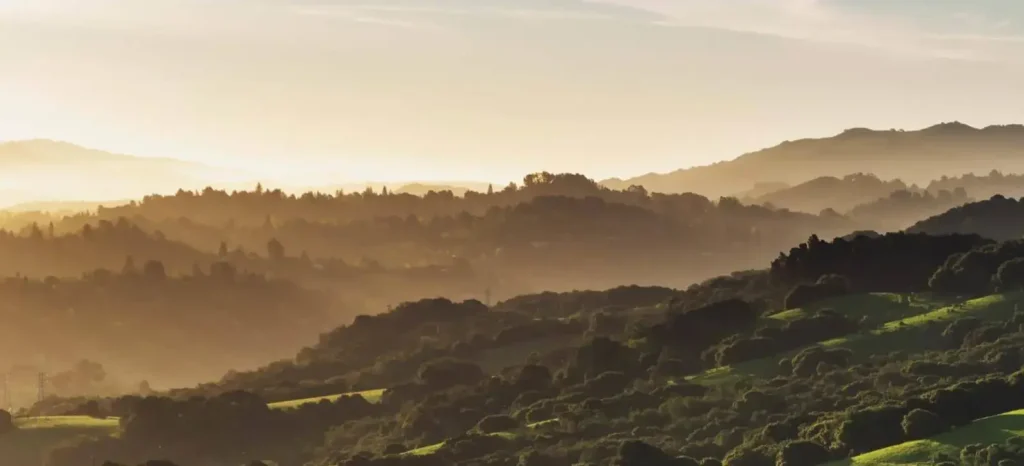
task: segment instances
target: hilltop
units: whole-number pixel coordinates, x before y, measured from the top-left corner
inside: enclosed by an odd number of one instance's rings
[[[798,184],[820,176],[840,177],[852,173],[870,172],[883,179],[898,178],[910,183],[927,183],[944,175],[974,172],[979,166],[1003,171],[1024,172],[1024,125],[989,126],[979,129],[957,122],[939,124],[916,131],[893,130],[849,129],[832,137],[786,141],[776,146],[745,154],[733,160],[661,174],[650,174],[628,179],[610,179],[602,182],[608,187],[624,189],[632,185],[639,185],[656,192],[693,192],[712,197],[732,195],[750,190],[757,183],[779,183]]]
[[[742,200],[754,204],[770,204],[777,207],[812,213],[817,213],[825,209],[832,209],[839,212],[845,212],[859,205],[887,197],[894,192],[908,189],[907,185],[901,180],[884,181],[871,174],[856,173],[842,177],[824,176],[793,186]]]
[[[138,196],[143,193],[161,192],[172,193],[183,187],[200,188],[217,180],[214,169],[202,164],[167,158],[139,157],[91,149],[69,143],[49,140],[28,140],[0,143],[0,185],[15,186],[0,199],[0,205],[9,206],[27,202],[47,201],[74,198],[97,201]],[[82,199],[86,192],[89,199]]]
[[[966,204],[922,220],[909,227],[906,231],[936,235],[961,233],[974,234],[997,240],[1009,240],[1024,237],[1024,219],[1021,215],[1024,211],[1024,199],[1017,199],[996,195],[989,199]]]

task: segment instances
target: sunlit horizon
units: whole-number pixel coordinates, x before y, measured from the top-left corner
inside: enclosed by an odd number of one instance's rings
[[[582,173],[594,179],[625,178],[711,164],[794,139],[828,137],[852,127],[919,129],[946,121],[961,121],[976,127],[1024,122],[1024,109],[1007,99],[1024,79],[1024,26],[1014,22],[1019,7],[993,0],[959,6],[935,5],[924,15],[918,5],[844,0],[793,1],[753,0],[711,4],[702,0],[512,1],[431,0],[412,4],[405,0],[297,2],[279,0],[239,1],[154,0],[143,5],[129,0],[23,1],[0,2],[0,140],[52,139],[100,150],[142,157],[167,157],[211,165],[216,180],[264,179],[273,184],[310,186],[368,182],[382,183],[467,181],[503,184],[538,171]]]

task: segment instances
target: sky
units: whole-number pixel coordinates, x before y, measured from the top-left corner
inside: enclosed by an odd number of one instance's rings
[[[283,181],[315,184],[364,181],[449,180],[509,181],[534,171],[579,172],[595,178],[626,177],[711,163],[792,139],[829,136],[851,127],[915,129],[954,119],[976,126],[1024,122],[1024,2],[1011,0],[35,0],[0,0],[0,140],[47,138],[138,156],[173,157],[228,168],[243,167]]]

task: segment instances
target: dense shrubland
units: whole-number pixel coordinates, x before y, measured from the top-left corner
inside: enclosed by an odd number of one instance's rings
[[[1024,407],[1024,340],[1022,312],[998,322],[966,315],[892,330],[931,344],[895,349],[816,345],[828,339],[869,335],[883,319],[854,319],[830,307],[852,293],[888,291],[925,292],[931,279],[961,255],[992,254],[992,260],[969,261],[988,274],[985,286],[967,295],[1010,289],[1019,247],[1013,243],[995,244],[975,236],[930,237],[923,235],[891,234],[823,242],[815,237],[776,260],[770,270],[739,273],[682,289],[626,287],[600,292],[552,293],[518,297],[489,307],[477,301],[425,300],[407,303],[379,316],[364,316],[327,334],[292,360],[278,362],[256,371],[233,373],[217,383],[143,400],[165,408],[141,410],[139,401],[106,400],[98,406],[101,413],[122,416],[122,437],[70,448],[60,454],[99,452],[128,463],[141,461],[154,444],[182,446],[167,458],[185,464],[200,456],[238,462],[259,459],[327,465],[424,465],[715,464],[734,465],[814,464],[941,433],[984,416]],[[267,401],[381,387],[389,388],[376,406],[351,397],[278,413],[264,408]],[[264,426],[252,436],[211,440],[194,437],[205,429],[191,424],[211,423],[205,405],[225,421]],[[174,428],[137,431],[143,426],[159,426],[178,409],[193,410],[196,417],[178,417]],[[490,354],[511,349],[515,363],[488,369]],[[800,304],[804,311],[783,319],[771,317],[787,302]],[[754,364],[762,376],[715,375]]]

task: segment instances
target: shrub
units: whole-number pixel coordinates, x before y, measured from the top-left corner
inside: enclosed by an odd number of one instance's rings
[[[808,377],[817,373],[817,368],[820,363],[824,363],[838,367],[846,367],[852,354],[849,350],[843,349],[833,349],[827,350],[820,347],[812,347],[798,353],[792,360],[793,369],[792,373],[797,376],[802,377]]]
[[[776,460],[776,466],[816,466],[829,460],[830,456],[829,451],[824,447],[817,443],[809,441],[795,441],[785,444],[778,454]]]
[[[774,461],[766,454],[758,450],[741,446],[729,452],[722,462],[723,466],[769,466],[774,465]]]
[[[429,362],[420,367],[419,378],[427,385],[436,389],[446,388],[457,385],[471,385],[475,384],[484,378],[484,373],[479,366],[471,362],[447,358]]]
[[[1015,258],[1002,263],[999,267],[994,277],[995,284],[1000,291],[1011,291],[1020,290],[1024,285],[1024,258]]]
[[[630,383],[630,379],[622,372],[604,372],[594,378],[587,381],[584,386],[588,395],[603,398],[610,397],[623,392]]]
[[[492,416],[487,416],[480,420],[476,427],[480,432],[485,434],[508,431],[516,429],[520,427],[520,423],[510,416],[504,415],[490,415]]]
[[[845,278],[837,275],[826,275],[819,278],[819,280],[814,285],[803,284],[797,285],[789,292],[785,298],[785,307],[788,309],[800,308],[819,301],[833,297],[841,296],[849,293],[849,284]]]
[[[715,357],[717,365],[723,366],[759,358],[777,352],[777,346],[774,340],[768,338],[758,337],[741,339],[720,348]]]
[[[840,426],[837,438],[854,453],[861,453],[900,443],[904,441],[902,422],[907,410],[901,406],[878,406],[849,413],[847,419]]]
[[[682,457],[674,458],[658,448],[644,442],[635,440],[624,442],[619,448],[617,465],[622,466],[699,466],[698,462],[689,457]]]

